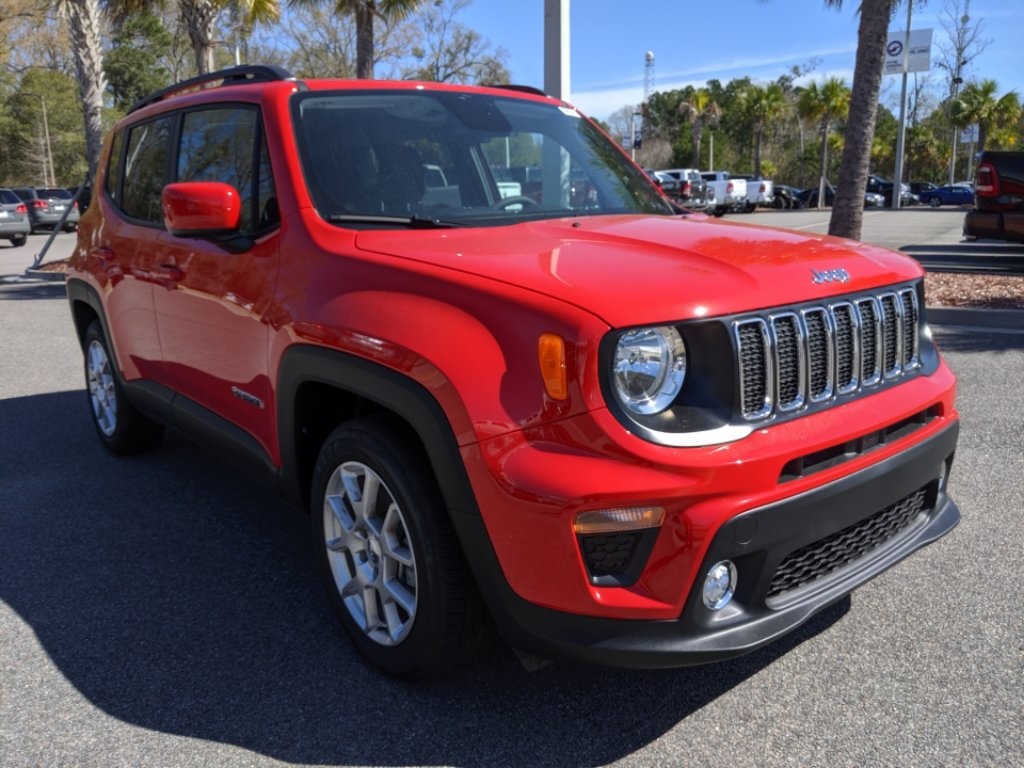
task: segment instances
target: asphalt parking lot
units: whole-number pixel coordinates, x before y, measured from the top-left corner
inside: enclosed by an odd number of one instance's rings
[[[410,686],[383,678],[360,663],[332,615],[306,554],[305,527],[280,502],[210,455],[173,433],[154,454],[118,460],[102,452],[87,416],[79,353],[72,332],[62,283],[25,279],[24,270],[45,238],[37,234],[21,250],[0,245],[0,689],[0,766],[271,766],[284,764],[358,766],[1024,766],[1024,603],[1017,590],[1024,537],[1024,333],[1005,327],[936,326],[935,333],[960,382],[961,437],[950,485],[964,517],[952,534],[895,567],[774,645],[732,662],[681,670],[635,672],[555,665],[529,673],[501,646],[478,663],[442,680]],[[919,222],[913,209],[878,223],[897,232],[890,239],[943,242],[959,233],[956,213]],[[812,212],[793,212],[790,225],[818,232]],[[50,260],[69,252],[74,238],[61,234]],[[748,217],[763,224],[776,213]]]

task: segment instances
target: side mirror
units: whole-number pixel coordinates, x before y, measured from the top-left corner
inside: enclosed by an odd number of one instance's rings
[[[220,182],[179,182],[167,185],[162,191],[161,201],[165,225],[170,234],[178,237],[217,238],[237,234],[240,219],[241,203],[239,194],[231,185]]]

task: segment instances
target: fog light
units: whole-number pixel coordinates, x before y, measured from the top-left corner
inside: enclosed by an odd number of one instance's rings
[[[703,588],[703,602],[708,609],[715,611],[722,609],[730,602],[734,592],[737,580],[737,572],[734,564],[730,561],[726,560],[717,563],[711,567],[706,576]]]

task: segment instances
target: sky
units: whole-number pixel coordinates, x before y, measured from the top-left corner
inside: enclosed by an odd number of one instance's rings
[[[828,9],[822,0],[570,0],[570,93],[568,99],[589,116],[604,120],[619,108],[643,102],[646,52],[654,53],[652,92],[705,84],[708,79],[728,80],[748,76],[757,82],[771,82],[797,66],[814,68],[802,82],[840,76],[851,84],[856,49],[859,0],[845,0],[842,10]],[[474,0],[455,19],[507,51],[512,83],[544,87],[543,40],[544,0]],[[990,44],[965,67],[964,80],[996,79],[999,95],[1014,89],[1024,101],[1024,0],[968,0],[970,26],[981,23],[981,36]],[[933,29],[932,62],[935,82],[945,83],[945,73],[933,66],[939,55],[938,43],[949,40],[940,20],[950,18],[947,8],[956,8],[955,0],[928,0],[923,7],[915,1],[910,29]],[[882,102],[898,110],[901,78],[897,75],[883,78]],[[890,33],[906,29],[906,7],[904,3],[890,26]]]

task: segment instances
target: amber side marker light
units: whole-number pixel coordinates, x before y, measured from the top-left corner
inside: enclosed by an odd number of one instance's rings
[[[554,400],[565,400],[568,396],[568,390],[565,360],[565,342],[560,336],[550,333],[544,333],[539,337],[538,348],[538,357],[541,372],[547,394]]]
[[[634,508],[615,508],[583,512],[576,517],[573,524],[575,534],[580,535],[605,534],[641,530],[660,526],[664,520],[665,510],[660,507],[636,507]]]

